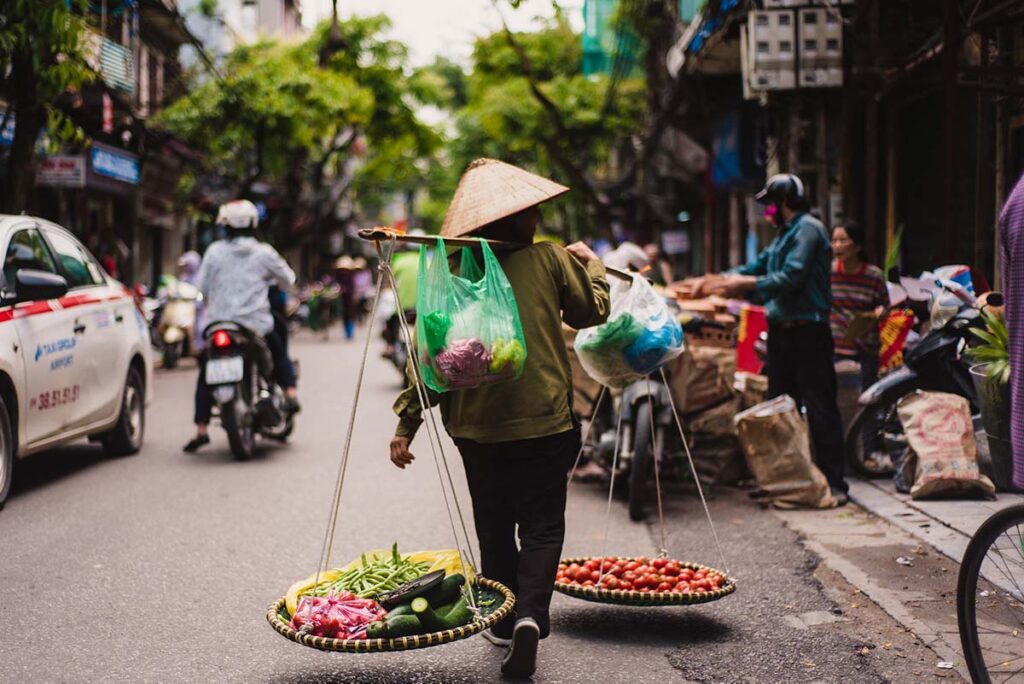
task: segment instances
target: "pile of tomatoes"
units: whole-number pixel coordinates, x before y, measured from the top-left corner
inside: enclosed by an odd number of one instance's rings
[[[725,577],[717,572],[705,569],[694,570],[686,567],[678,560],[662,558],[649,559],[645,557],[632,559],[609,556],[605,558],[591,558],[583,563],[559,564],[555,583],[614,590],[660,593],[700,593],[718,590],[725,584]]]

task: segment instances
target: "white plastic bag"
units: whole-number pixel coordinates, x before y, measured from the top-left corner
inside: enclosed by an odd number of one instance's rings
[[[594,380],[613,388],[621,388],[646,376],[682,352],[683,331],[664,299],[657,294],[646,279],[634,275],[631,285],[621,281],[613,282],[611,288],[611,309],[608,321],[602,325],[581,330],[576,337],[574,348],[584,369]]]

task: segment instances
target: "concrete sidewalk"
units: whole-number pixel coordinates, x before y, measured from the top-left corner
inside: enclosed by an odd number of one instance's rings
[[[977,500],[937,500],[915,501],[908,495],[897,492],[891,479],[878,480],[850,480],[850,498],[857,504],[916,538],[930,545],[949,558],[959,563],[971,538],[983,522],[994,513],[1009,506],[1024,503],[1024,495],[1018,494],[1000,493],[995,501]]]

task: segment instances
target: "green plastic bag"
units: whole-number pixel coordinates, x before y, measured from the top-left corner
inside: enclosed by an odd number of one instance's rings
[[[450,272],[443,239],[438,238],[433,258],[428,260],[426,247],[421,245],[417,289],[417,352],[425,385],[437,392],[471,388],[519,377],[525,364],[526,346],[514,293],[497,259],[486,242],[481,242],[484,266],[481,271],[470,248],[462,248],[459,277]]]

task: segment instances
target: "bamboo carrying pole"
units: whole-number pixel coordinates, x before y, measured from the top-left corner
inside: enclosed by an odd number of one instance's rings
[[[379,242],[394,240],[401,242],[416,244],[435,245],[438,236],[432,235],[412,235],[381,227],[361,229],[357,233],[360,238],[368,241]],[[487,242],[494,250],[506,250],[523,248],[522,244],[482,238],[458,237],[460,238],[442,238],[448,246],[474,246],[481,242]],[[623,280],[632,280],[633,274],[605,266],[607,273]]]

